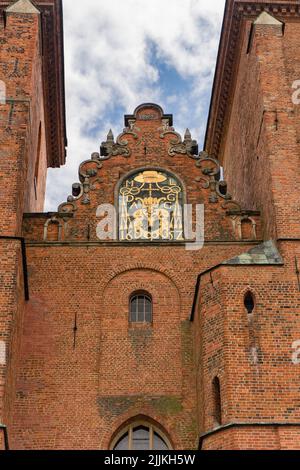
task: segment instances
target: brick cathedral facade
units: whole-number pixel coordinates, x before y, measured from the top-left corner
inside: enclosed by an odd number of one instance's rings
[[[110,131],[105,142],[79,166],[79,182],[73,185],[71,196],[53,213],[43,213],[47,167],[59,167],[65,163],[66,132],[65,125],[62,8],[60,0],[20,0],[16,2],[1,1],[0,45],[1,49],[0,80],[6,91],[6,100],[0,104],[0,449],[111,449],[115,448],[228,449],[300,449],[300,169],[299,165],[300,147],[300,65],[298,48],[300,37],[300,3],[295,0],[227,0],[204,149],[201,153],[188,130],[183,138],[173,127],[173,117],[154,104],[143,104],[125,118],[125,129],[116,139]],[[204,241],[202,249],[191,249],[182,218],[185,205],[204,207]],[[154,231],[151,217],[146,228],[136,224],[137,211],[148,212],[156,201],[163,205],[163,214],[173,209],[167,237],[163,236],[164,227],[161,217]],[[120,216],[112,231],[113,237],[99,238],[99,228],[111,206],[120,208]],[[219,180],[222,166],[226,182]]]

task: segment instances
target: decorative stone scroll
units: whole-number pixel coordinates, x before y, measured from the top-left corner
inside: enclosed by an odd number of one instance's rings
[[[168,150],[168,154],[173,157],[177,154],[187,155],[191,158],[198,159],[198,145],[197,141],[192,139],[189,129],[187,129],[183,141],[179,133],[178,133],[172,128],[165,128],[165,130],[161,133],[160,138],[163,139],[168,135],[172,134],[175,138],[170,141],[170,145]]]
[[[98,153],[93,153],[90,160],[87,160],[82,163],[79,168],[79,177],[80,183],[74,183],[72,187],[72,195],[69,196],[66,203],[61,204],[58,209],[58,213],[74,213],[77,209],[76,202],[81,200],[81,204],[86,205],[90,204],[90,199],[89,194],[91,190],[95,189],[95,183],[99,180],[98,176],[98,172],[103,166]]]
[[[185,140],[178,145],[171,141],[171,147],[168,152],[171,156],[181,150],[180,154],[185,154],[196,160],[196,165],[200,170],[200,175],[196,178],[196,182],[201,183],[202,188],[210,191],[209,199],[209,203],[214,204],[218,203],[220,199],[224,201],[222,205],[223,209],[229,211],[240,211],[241,207],[237,202],[233,200],[231,195],[227,191],[227,184],[223,181],[219,181],[220,169],[220,165],[217,160],[209,156],[206,152],[202,151],[199,155],[195,155],[191,152],[192,146],[197,144],[191,139],[190,134],[186,133]],[[91,204],[89,195],[90,191],[95,189],[95,184],[100,181],[98,174],[99,170],[103,167],[103,160],[98,153],[93,153],[90,160],[84,161],[79,168],[79,183],[74,183],[72,187],[72,194],[68,197],[67,202],[60,205],[57,211],[61,214],[68,213],[74,213],[77,209],[77,200],[83,205]],[[162,139],[167,133],[171,133],[177,135],[177,143],[180,135],[170,129],[166,129],[161,136]],[[187,145],[188,141],[190,146]]]
[[[123,132],[123,133],[118,136],[115,143],[114,136],[111,129],[107,136],[107,140],[101,144],[99,158],[102,160],[107,160],[115,156],[122,156],[128,159],[131,155],[131,151],[128,145],[128,141],[122,138],[127,135],[133,135],[134,139],[138,139],[138,136],[134,130],[134,123],[130,121],[130,127],[126,127]]]
[[[196,165],[201,171],[202,175],[196,178],[197,182],[201,183],[203,189],[210,189],[209,203],[218,203],[220,197],[226,201],[222,204],[222,208],[228,210],[241,210],[240,206],[237,202],[233,200],[231,195],[222,190],[227,186],[225,182],[218,180],[221,170],[220,163],[215,159],[211,157],[203,150],[199,155],[197,160]]]

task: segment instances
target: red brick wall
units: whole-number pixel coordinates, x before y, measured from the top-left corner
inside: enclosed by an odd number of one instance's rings
[[[255,26],[251,49],[247,55],[247,49],[249,38],[250,24],[245,28],[236,80],[236,85],[231,114],[224,139],[224,150],[221,158],[224,164],[226,178],[235,198],[247,207],[261,210],[263,215],[265,238],[277,237],[281,238],[298,237],[300,232],[299,220],[299,200],[297,196],[299,185],[299,143],[297,139],[299,132],[298,108],[292,104],[292,82],[298,79],[299,72],[296,60],[300,31],[300,22],[294,23],[286,22],[284,36],[281,26],[259,25]]]
[[[9,426],[11,418],[12,404],[14,400],[16,375],[15,373],[18,365],[20,340],[22,327],[22,315],[24,303],[23,268],[20,261],[21,257],[21,246],[19,241],[5,241],[1,240],[0,249],[1,268],[0,275],[0,340],[6,342],[6,365],[0,366],[0,412],[1,422]]]
[[[286,72],[287,80],[288,87],[290,87],[289,94],[291,95],[297,90],[294,88],[292,88],[294,82],[300,80],[300,65],[298,60],[295,60],[295,45],[299,40],[299,22],[287,24],[285,29],[283,45],[284,53],[284,60]],[[292,103],[293,107],[293,111],[295,115],[295,124],[297,132],[297,138],[298,144],[300,141],[300,105]],[[299,97],[299,93],[297,96]]]
[[[22,220],[24,211],[42,210],[44,199],[46,172],[46,153],[44,137],[44,120],[41,60],[39,15],[10,14],[0,28],[1,59],[0,68],[0,80],[6,84],[6,104],[0,104],[0,236],[20,236],[22,232]],[[7,364],[0,367],[0,422],[6,424],[10,430],[12,405],[15,395],[15,381],[19,355],[20,339],[23,322],[24,292],[21,247],[20,240],[11,241],[0,239],[0,341],[6,341],[7,357]],[[38,134],[41,125],[40,160],[37,166]],[[39,177],[36,196],[34,189],[34,175],[36,171]]]
[[[44,132],[43,97],[41,69],[41,53],[39,39],[39,15],[35,14],[31,15],[11,14],[7,15],[6,26],[0,29],[1,45],[1,55],[0,78],[6,85],[7,105],[1,105],[0,112],[0,141],[1,145],[0,154],[0,181],[1,189],[0,194],[1,212],[0,233],[7,235],[16,233],[20,234],[20,227],[23,211],[29,211],[42,210],[44,201],[46,170],[46,156]],[[37,189],[37,199],[35,198],[34,183],[38,145],[38,139],[40,123],[41,123],[41,136],[39,174],[39,183]]]
[[[86,205],[82,197],[61,207],[46,241],[43,236],[49,220],[47,215],[27,215],[24,220],[24,233],[28,242],[28,267],[31,297],[26,309],[12,431],[11,438],[13,448],[84,448],[107,449],[119,426],[135,416],[147,416],[164,428],[176,449],[196,449],[200,435],[215,428],[212,381],[216,376],[220,380],[222,404],[222,424],[247,420],[297,421],[295,384],[298,379],[297,367],[291,364],[291,351],[296,322],[294,317],[286,317],[282,304],[298,309],[295,300],[297,295],[296,274],[292,267],[294,245],[281,246],[287,265],[283,267],[223,267],[205,275],[201,282],[199,304],[194,324],[189,321],[197,276],[201,272],[248,250],[259,242],[254,240],[241,242],[237,226],[244,216],[228,214],[222,198],[218,196],[216,204],[209,201],[213,189],[199,183],[200,170],[187,155],[168,156],[169,143],[160,138],[158,121],[137,121],[137,138],[127,135],[131,157],[115,157],[103,162],[91,178]],[[206,243],[202,251],[186,251],[184,243],[126,244],[115,241],[100,242],[96,236],[96,210],[100,203],[114,202],[116,188],[120,177],[130,170],[144,166],[164,168],[175,172],[185,184],[188,202],[205,202]],[[144,289],[152,295],[154,304],[153,326],[134,327],[128,323],[129,294]],[[248,287],[253,288],[258,305],[250,323],[243,302]],[[281,337],[284,321],[290,334],[286,337],[284,362],[276,356],[277,338]],[[230,437],[235,431],[228,431],[222,443],[218,443],[219,436],[209,438],[213,445],[233,448],[241,445]],[[83,165],[82,172],[98,167],[94,160]],[[285,402],[273,400],[277,390],[283,391]],[[274,366],[279,388],[274,387],[270,373]],[[260,238],[260,217],[253,214]],[[75,317],[77,321],[76,345],[74,349],[74,331]],[[287,382],[284,374],[288,371],[293,380]],[[144,142],[147,135],[147,154],[144,153]],[[257,408],[257,399],[266,404]],[[58,241],[58,226],[62,237]]]
[[[225,366],[226,365],[225,356],[224,312],[224,305],[222,289],[222,285],[218,271],[203,276],[199,288],[199,294],[193,327],[193,331],[195,336],[195,353],[198,407],[198,418],[200,425],[200,434],[210,430],[222,423],[216,423],[214,417],[214,404],[213,381],[217,376],[220,382],[221,396],[222,422],[226,422],[227,415],[226,398],[227,389],[225,381],[227,377]]]
[[[248,249],[249,245],[209,245],[196,256],[182,247],[93,246],[59,245],[37,246],[33,244],[28,249],[29,277],[31,296],[26,309],[18,382],[13,429],[11,433],[12,448],[107,448],[114,433],[127,419],[141,414],[155,420],[165,428],[176,448],[196,448],[198,437],[191,326],[189,319],[197,273],[208,263],[216,264]],[[154,298],[154,321],[152,327],[132,328],[128,323],[128,303],[130,293],[145,288]],[[78,327],[75,351],[73,347],[73,329],[76,312]]]
[[[215,181],[207,187],[208,179],[189,155],[177,154],[173,157],[167,154],[175,136],[170,132],[162,139],[162,121],[160,116],[151,120],[141,120],[138,115],[135,127],[136,137],[128,133],[122,138],[127,140],[131,155],[127,158],[116,156],[100,163],[94,160],[84,164],[81,169],[83,175],[94,169],[98,170],[86,182],[88,202],[83,196],[63,206],[51,222],[47,215],[27,215],[24,220],[24,235],[28,242],[28,267],[31,298],[27,304],[21,353],[12,437],[12,446],[16,448],[108,448],[111,438],[122,423],[135,416],[147,416],[162,425],[176,448],[196,448],[199,434],[196,412],[197,405],[190,315],[197,276],[199,272],[245,251],[258,242],[254,239],[242,243],[236,223],[243,217],[238,213],[230,216],[226,210],[236,206],[215,193]],[[187,203],[205,203],[205,235],[207,243],[203,250],[194,252],[185,250],[185,243],[126,244],[115,241],[100,242],[96,235],[98,204],[113,203],[120,178],[132,169],[158,167],[175,173],[184,184]],[[130,293],[145,289],[152,295],[154,304],[153,326],[140,327],[129,326],[128,311]],[[75,350],[73,332],[76,315],[78,324]],[[259,216],[254,215],[257,226],[257,237],[261,237]],[[151,107],[143,110],[154,115],[158,109]],[[213,193],[215,202],[209,202]],[[47,226],[48,230],[46,241],[44,237]]]
[[[300,436],[298,427],[280,426],[265,426],[246,426],[240,427],[238,426],[222,431],[211,436],[206,439],[203,445],[203,450],[271,450],[299,450],[299,440]]]
[[[250,54],[246,56],[247,34],[245,36],[231,118],[227,131],[224,158],[229,187],[244,209],[262,209],[264,226],[256,213],[251,215],[257,226],[257,235],[242,243],[238,228],[244,212],[228,213],[228,209],[239,207],[216,194],[216,183],[197,167],[194,160],[184,153],[171,156],[168,152],[175,134],[169,133],[163,137],[161,116],[144,120],[138,114],[135,128],[136,136],[129,132],[122,138],[131,152],[130,157],[116,156],[103,162],[89,161],[82,166],[85,196],[61,206],[52,226],[48,215],[25,215],[23,229],[27,242],[30,301],[26,303],[24,319],[19,245],[15,241],[0,245],[6,269],[0,271],[3,280],[0,290],[1,337],[9,338],[9,368],[1,374],[7,373],[4,418],[8,425],[11,447],[15,449],[107,449],[120,426],[137,416],[146,417],[166,431],[175,449],[196,449],[200,435],[215,429],[213,379],[219,377],[221,389],[222,425],[238,422],[272,422],[272,427],[231,428],[210,436],[204,442],[204,448],[299,448],[298,428],[276,426],[275,423],[299,423],[299,366],[292,364],[292,343],[300,339],[299,320],[300,305],[295,260],[300,254],[297,242],[280,242],[279,248],[284,259],[284,266],[234,266],[217,268],[202,277],[194,324],[189,321],[198,274],[255,246],[261,238],[299,236],[297,190],[297,127],[288,96],[289,84],[284,74],[292,65],[285,66],[284,40],[278,28],[260,28],[256,31]],[[100,203],[115,203],[116,188],[121,177],[133,170],[146,167],[164,169],[177,174],[185,187],[187,203],[205,203],[205,247],[199,251],[187,251],[183,243],[132,244],[116,242],[100,242],[96,236],[96,210]],[[18,233],[20,213],[40,208],[34,203],[32,192],[24,199],[25,180],[31,182],[35,164],[29,164],[24,171],[17,166],[19,148],[11,143],[21,138],[19,134],[7,140],[13,149],[10,175],[19,174],[10,186],[5,170],[0,173],[6,191],[3,229]],[[130,293],[144,289],[152,295],[154,304],[153,325],[133,326],[128,323],[128,308]],[[36,104],[32,119],[33,135],[28,132],[28,108],[21,107],[16,122],[23,124],[26,140],[24,147],[37,149],[40,115]],[[16,16],[10,19],[14,41],[17,28],[31,26],[37,34],[38,22]],[[243,302],[248,289],[253,290],[256,302],[254,313],[249,317]],[[33,84],[39,88],[39,62],[31,60]],[[41,199],[45,166],[41,163]],[[156,115],[157,108],[147,107],[145,112]],[[278,122],[273,107],[276,98]],[[21,350],[17,345],[22,329]],[[75,318],[78,329],[74,338]]]
[[[300,339],[300,299],[295,264],[295,255],[299,260],[300,250],[295,242],[283,243],[279,246],[285,262],[284,267],[242,266],[224,267],[205,275],[202,279],[194,328],[196,344],[201,344],[196,351],[199,409],[202,434],[211,431],[215,426],[211,414],[213,408],[212,395],[212,382],[215,376],[220,377],[222,401],[222,425],[234,422],[283,423],[300,423],[299,394],[300,366],[293,363],[292,356],[294,342]],[[267,437],[274,430],[262,428],[250,430],[249,441],[246,430],[225,431],[236,435],[238,440],[231,444],[234,448],[286,448],[294,437],[299,435],[299,428],[288,427],[279,436],[279,443]],[[255,310],[250,316],[244,307],[244,296],[249,289],[253,293],[255,300]],[[207,439],[210,446],[221,445],[214,442],[222,440],[222,436],[214,436]],[[293,444],[293,448],[300,448],[300,443],[298,439]]]
[[[225,176],[235,198],[248,208],[262,210],[263,238],[291,238],[293,242],[278,242],[285,264],[283,268],[252,267],[222,268],[219,274],[214,271],[213,276],[221,275],[222,281],[216,283],[216,294],[211,298],[211,279],[206,275],[202,281],[202,293],[199,299],[200,316],[197,321],[200,332],[195,329],[195,337],[204,338],[204,343],[198,351],[198,390],[206,393],[207,399],[200,403],[200,415],[203,425],[202,432],[207,432],[213,424],[210,415],[211,406],[202,406],[211,401],[211,381],[221,368],[222,401],[225,424],[236,421],[243,422],[300,422],[298,389],[300,370],[292,361],[292,344],[300,338],[299,323],[299,289],[296,270],[295,259],[299,260],[299,167],[299,106],[292,104],[293,82],[299,79],[299,65],[296,59],[300,30],[300,21],[286,19],[284,35],[281,26],[256,25],[254,29],[250,50],[247,55],[251,22],[246,22],[241,39],[239,63],[236,70],[234,94],[231,98],[232,106],[223,137],[223,148],[221,158],[225,168]],[[203,448],[295,448],[299,449],[299,427],[234,428],[208,437]],[[249,316],[243,306],[243,296],[249,287],[253,290],[257,303],[254,314]],[[209,324],[215,325],[221,333],[221,338],[210,336]]]

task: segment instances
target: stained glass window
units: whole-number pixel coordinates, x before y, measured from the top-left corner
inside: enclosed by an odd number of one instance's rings
[[[121,241],[126,241],[149,240],[147,241],[159,240],[178,241],[183,240],[183,190],[179,181],[171,173],[155,170],[144,170],[136,173],[127,178],[121,185],[119,193],[119,236]]]

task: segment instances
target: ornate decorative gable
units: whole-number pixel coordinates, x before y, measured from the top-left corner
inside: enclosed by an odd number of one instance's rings
[[[129,157],[131,153],[128,140],[126,140],[126,136],[131,135],[134,139],[138,140],[147,126],[142,125],[145,123],[151,124],[157,122],[161,125],[155,130],[160,132],[160,139],[165,139],[166,136],[171,136],[168,152],[169,156],[173,156],[176,154],[185,154],[193,158],[198,158],[198,145],[196,140],[193,140],[189,129],[187,129],[183,141],[180,135],[173,129],[173,116],[169,114],[164,114],[162,108],[156,104],[146,103],[136,108],[134,115],[125,115],[125,128],[122,134],[119,135],[115,141],[112,130],[109,131],[106,141],[101,144],[100,151],[101,160],[105,160],[118,155],[125,157]],[[147,151],[147,141],[145,138],[144,143],[144,150]]]
[[[83,162],[79,168],[79,178],[80,182],[73,185],[72,192],[67,201],[59,206],[59,213],[75,212],[79,205],[90,205],[90,192],[96,190],[101,179],[101,173],[106,161],[118,157],[129,159],[141,151],[141,144],[143,155],[151,157],[154,148],[149,146],[156,141],[156,150],[164,153],[169,159],[169,164],[172,168],[172,159],[188,157],[195,160],[195,164],[199,171],[195,179],[200,189],[208,191],[208,202],[215,205],[221,200],[223,209],[230,210],[241,210],[240,206],[227,192],[227,186],[225,182],[220,180],[220,163],[203,151],[199,153],[197,141],[193,139],[188,128],[183,139],[171,124],[173,123],[173,115],[165,115],[161,107],[157,105],[148,103],[138,107],[132,115],[125,115],[125,122],[126,126],[121,134],[115,139],[111,129],[108,134],[106,141],[101,144],[99,152],[94,152],[89,160]],[[147,167],[151,162],[150,158]]]
[[[58,208],[58,213],[50,214],[44,225],[43,236],[47,240],[46,229],[56,234],[57,241],[64,239],[96,239],[97,213],[99,207],[106,205],[115,208],[119,225],[119,240],[132,241],[121,234],[128,219],[128,211],[134,208],[136,214],[143,211],[148,213],[150,227],[153,220],[150,215],[154,205],[164,204],[160,217],[167,213],[172,222],[173,240],[183,241],[183,224],[181,220],[184,216],[185,204],[190,204],[195,212],[195,205],[203,204],[205,208],[207,235],[208,239],[257,239],[257,215],[241,211],[241,206],[228,194],[226,182],[220,180],[220,163],[203,151],[199,153],[197,143],[187,128],[183,139],[173,126],[173,116],[165,114],[160,106],[148,103],[138,107],[132,115],[125,115],[125,127],[116,140],[111,129],[101,146],[99,151],[92,154],[91,158],[80,164],[79,171],[79,181],[72,185],[72,194]],[[131,200],[131,204],[123,201],[125,196]]]

